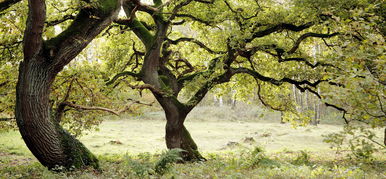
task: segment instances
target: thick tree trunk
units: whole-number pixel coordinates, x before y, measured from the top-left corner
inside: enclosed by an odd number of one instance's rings
[[[168,149],[174,149],[178,148],[184,150],[181,155],[184,161],[202,161],[206,160],[202,156],[198,151],[198,147],[192,138],[189,132],[184,125],[184,122],[189,111],[181,104],[180,104],[171,97],[163,97],[157,96],[157,98],[163,108],[164,109],[167,121],[166,126],[166,136],[165,134],[166,144]]]
[[[199,152],[196,144],[192,138],[189,132],[186,128],[180,121],[184,121],[186,116],[181,116],[177,115],[175,116],[171,116],[167,117],[166,132],[166,137],[165,135],[166,143],[168,149],[172,149],[179,148],[183,150],[184,150],[181,155],[184,161],[204,161],[205,159]]]
[[[80,168],[86,166],[93,166],[94,168],[98,168],[98,161],[94,155],[81,143],[67,132],[60,126],[58,121],[54,120],[53,114],[50,114],[49,96],[52,83],[57,73],[50,69],[46,59],[42,58],[37,60],[32,60],[28,62],[21,62],[19,69],[19,74],[17,87],[16,108],[15,114],[19,130],[27,146],[35,156],[42,164],[50,169],[61,169],[60,166],[61,166],[67,169],[74,168]]]
[[[57,74],[72,60],[102,31],[114,20],[120,9],[121,5],[121,1],[117,0],[105,2],[89,2],[90,4],[79,10],[79,14],[68,28],[57,36],[46,41],[43,40],[42,33],[43,35],[46,19],[46,4],[44,0],[28,0],[28,16],[23,41],[23,47],[24,61],[20,64],[18,81],[16,92],[16,110],[15,108],[16,119],[20,132],[27,146],[36,157],[42,164],[50,169],[63,169],[80,168],[86,166],[92,166],[98,169],[98,162],[95,156],[80,142],[72,136],[59,125],[59,120],[56,119],[54,114],[50,114],[49,95],[52,84]]]

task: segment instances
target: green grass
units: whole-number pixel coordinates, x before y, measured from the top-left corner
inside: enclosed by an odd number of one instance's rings
[[[234,149],[231,144],[234,143],[241,147],[250,147],[255,145],[264,146],[269,151],[279,151],[284,149],[299,150],[328,150],[329,146],[321,141],[324,139],[320,135],[330,132],[335,132],[341,129],[339,126],[330,125],[326,125],[293,128],[289,124],[271,123],[247,122],[220,122],[208,121],[204,122],[200,121],[187,121],[186,126],[197,143],[201,151],[206,152],[214,152]],[[164,130],[165,120],[111,120],[102,122],[99,132],[93,132],[80,138],[91,150],[99,154],[118,154],[127,152],[131,153],[152,152],[162,151],[166,148],[164,140]],[[254,140],[245,141],[246,138],[251,138]]]
[[[251,150],[240,150],[236,152],[219,153],[206,155],[208,161],[204,162],[179,164],[169,163],[163,166],[163,170],[159,170],[159,162],[163,160],[164,155],[145,153],[134,155],[121,155],[99,156],[102,172],[97,172],[89,169],[64,173],[54,173],[49,171],[37,162],[31,162],[27,164],[0,166],[0,178],[100,178],[179,178],[183,179],[188,178],[249,178],[310,178],[368,178],[373,179],[385,178],[386,174],[385,171],[384,161],[376,161],[372,163],[361,163],[342,157],[317,153],[305,152],[309,157],[301,157],[305,153],[295,152],[280,152],[268,154]]]
[[[342,126],[334,124],[323,124],[316,126],[299,127],[295,129],[289,124],[280,124],[277,118],[277,114],[261,111],[265,115],[258,115],[250,111],[243,111],[239,118],[235,117],[236,113],[230,109],[221,109],[204,107],[196,109],[186,122],[186,126],[191,133],[204,156],[209,160],[203,163],[165,164],[166,170],[156,170],[156,166],[164,155],[160,155],[166,148],[164,140],[164,131],[165,121],[162,112],[153,112],[136,118],[118,119],[111,118],[107,119],[99,126],[100,130],[88,132],[79,139],[94,153],[98,155],[103,172],[99,173],[92,170],[77,171],[65,173],[52,173],[38,163],[29,151],[22,140],[18,131],[0,132],[0,178],[322,178],[386,178],[385,167],[386,157],[380,153],[372,163],[365,163],[347,158],[345,153],[337,154],[329,148],[328,144],[322,142],[322,134],[340,131]],[[265,148],[264,152],[256,152],[255,148]],[[377,134],[382,136],[383,130],[378,130]],[[164,171],[163,176],[155,171]],[[269,120],[274,117],[277,120]]]

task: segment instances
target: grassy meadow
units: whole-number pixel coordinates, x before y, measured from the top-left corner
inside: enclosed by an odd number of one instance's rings
[[[18,131],[0,132],[0,178],[386,178],[386,157],[380,153],[375,161],[369,162],[361,162],[348,158],[344,152],[338,154],[323,142],[323,134],[340,131],[342,127],[338,121],[323,121],[319,126],[293,127],[289,124],[280,124],[277,113],[262,111],[258,109],[248,109],[241,107],[234,109],[227,107],[198,107],[189,116],[185,124],[198,145],[201,152],[209,161],[203,162],[180,164],[174,164],[172,152],[165,152],[164,131],[165,122],[162,111],[156,112],[151,112],[135,117],[106,117],[97,131],[89,131],[79,138],[92,152],[98,155],[101,165],[101,171],[86,170],[63,173],[52,173],[39,164],[29,151],[22,140]],[[377,134],[381,135],[383,131],[379,130]]]

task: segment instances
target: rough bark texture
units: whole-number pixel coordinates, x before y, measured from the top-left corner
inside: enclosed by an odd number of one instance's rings
[[[21,134],[26,144],[31,151],[41,163],[51,169],[61,166],[68,168],[74,167],[77,168],[90,165],[98,169],[98,161],[78,140],[74,138],[62,128],[57,121],[52,118],[50,113],[49,96],[50,87],[56,75],[49,70],[41,57],[40,59],[41,63],[34,61],[21,63],[19,71],[19,80],[17,86],[17,92],[16,117],[18,126]]]
[[[118,12],[120,5],[117,0],[107,10],[102,4],[99,8],[89,9],[82,9],[77,18],[70,27],[57,37],[45,42],[42,37],[46,16],[44,0],[37,0],[35,1],[29,0],[29,11],[26,28],[24,36],[24,61],[20,64],[18,81],[16,92],[16,108],[15,113],[19,130],[27,146],[38,160],[45,166],[51,169],[61,169],[80,168],[86,166],[91,166],[98,169],[98,161],[94,155],[79,141],[72,136],[59,125],[59,121],[50,112],[49,97],[52,84],[56,76],[63,68],[67,64],[89,44],[93,38],[109,25]],[[94,13],[95,17],[91,17]]]
[[[163,98],[158,98],[161,105],[165,111],[167,121],[166,126],[166,133],[165,138],[168,149],[172,149],[179,148],[185,150],[181,153],[181,157],[186,161],[201,161],[205,160],[198,151],[198,147],[191,136],[189,132],[184,125],[184,122],[188,113],[188,112],[182,105],[175,102],[171,99]]]

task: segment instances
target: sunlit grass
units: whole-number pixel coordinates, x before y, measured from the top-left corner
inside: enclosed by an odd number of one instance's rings
[[[199,149],[209,161],[202,163],[173,164],[162,176],[154,171],[155,165],[160,159],[160,155],[166,148],[164,140],[164,131],[165,121],[162,112],[148,113],[140,117],[122,118],[113,118],[107,117],[99,127],[100,131],[89,131],[79,139],[93,152],[98,155],[103,173],[99,173],[92,170],[78,171],[67,173],[52,173],[37,162],[25,145],[18,131],[0,132],[0,178],[173,178],[308,178],[386,178],[385,165],[386,157],[381,154],[377,154],[376,160],[371,163],[364,163],[347,158],[346,153],[336,154],[323,140],[322,134],[336,132],[342,129],[342,125],[332,124],[321,124],[317,126],[310,126],[294,128],[289,124],[280,124],[275,113],[267,113],[263,116],[256,115],[251,111],[249,116],[247,110],[242,117],[237,118],[237,111],[209,108],[199,108],[191,114],[185,124],[198,145]],[[260,155],[251,155],[256,147],[265,149]],[[383,131],[379,130],[376,134],[381,135]]]

